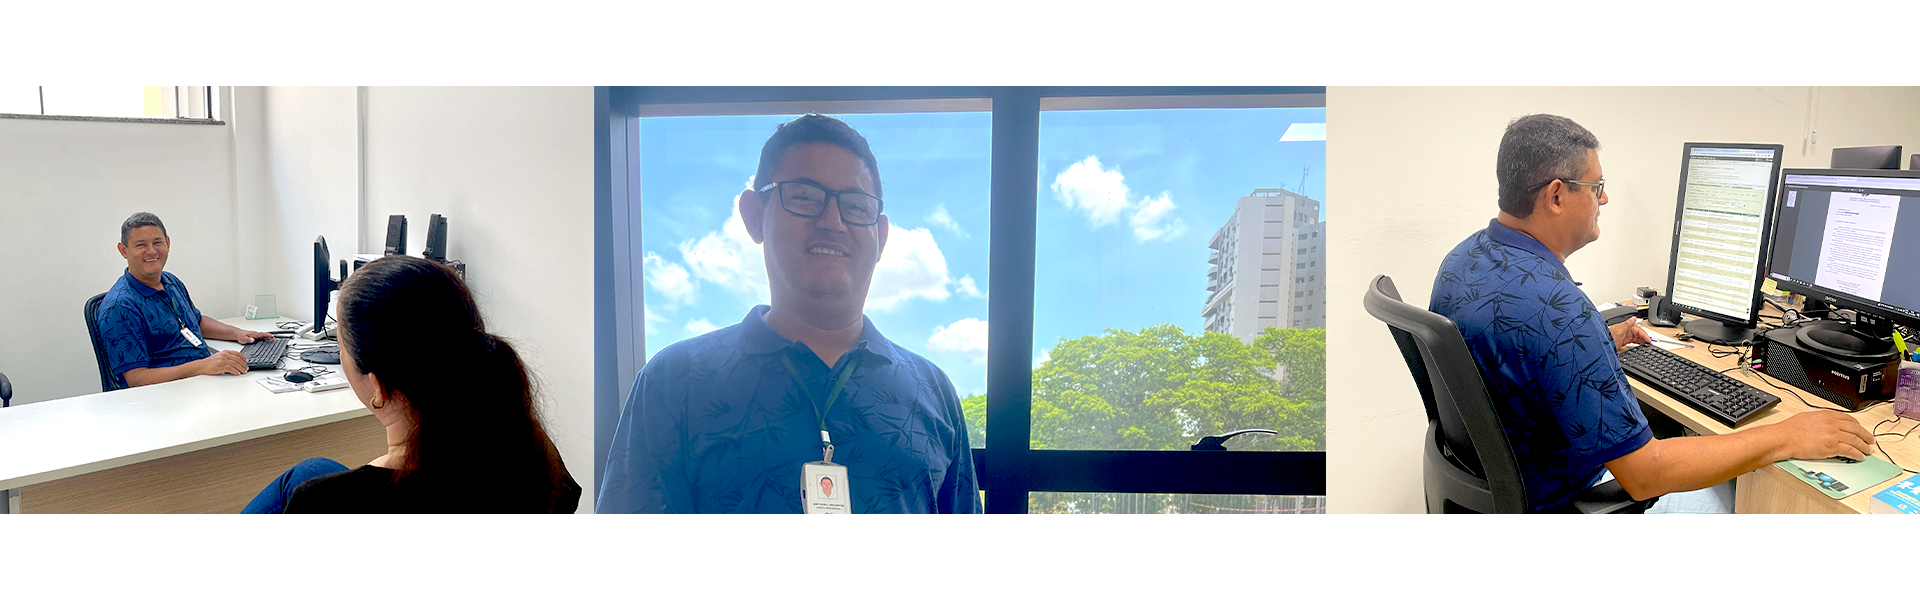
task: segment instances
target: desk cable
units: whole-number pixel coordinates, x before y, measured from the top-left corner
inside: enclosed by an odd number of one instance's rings
[[[1892,424],[1896,427],[1903,418],[1897,415],[1893,418],[1881,421],[1872,428],[1875,447],[1888,462],[1908,473],[1920,474],[1920,471],[1905,468],[1897,463],[1881,446],[1880,437],[1887,436],[1897,436],[1898,441],[1905,441],[1907,437],[1917,429],[1920,429],[1920,421],[1904,432],[1895,432],[1891,430],[1885,433],[1878,432],[1879,428],[1884,425]]]

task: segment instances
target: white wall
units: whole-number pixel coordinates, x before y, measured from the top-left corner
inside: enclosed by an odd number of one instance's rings
[[[239,315],[244,308],[235,287],[236,230],[230,128],[214,125],[0,119],[0,234],[0,370],[14,382],[16,404],[100,392],[98,372],[82,313],[85,300],[108,289],[127,266],[116,250],[120,224],[135,211],[153,212],[163,220],[174,243],[166,269],[181,278],[202,310],[211,315]]]
[[[1360,300],[1373,275],[1388,274],[1411,304],[1425,306],[1439,262],[1452,247],[1496,216],[1494,159],[1505,125],[1515,117],[1542,112],[1570,117],[1597,135],[1610,203],[1602,209],[1601,239],[1570,257],[1567,265],[1589,295],[1602,302],[1628,298],[1636,286],[1665,287],[1682,144],[1689,141],[1785,144],[1785,167],[1824,168],[1834,147],[1899,144],[1920,152],[1920,88],[1796,88],[1334,88],[1329,90],[1329,195],[1343,199],[1329,208],[1329,482],[1330,507],[1341,513],[1423,512],[1420,445],[1426,424],[1417,391],[1385,327],[1365,313]]]
[[[362,223],[382,236],[387,214],[407,215],[413,248],[423,245],[428,215],[438,212],[448,219],[448,258],[466,263],[467,281],[493,330],[514,342],[540,382],[546,420],[571,474],[586,490],[580,510],[590,511],[593,495],[593,280],[593,104],[591,88],[370,88],[366,105],[366,204]]]
[[[359,108],[355,87],[241,87],[235,89],[234,118],[237,154],[235,177],[239,198],[237,210],[238,236],[244,254],[236,265],[243,308],[257,294],[275,294],[278,314],[289,320],[310,321],[313,317],[314,240],[321,235],[327,240],[331,278],[339,278],[338,261],[360,251],[359,204]]]

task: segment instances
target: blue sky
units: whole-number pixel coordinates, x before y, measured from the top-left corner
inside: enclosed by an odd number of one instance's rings
[[[1170,322],[1194,332],[1201,328],[1208,239],[1228,219],[1238,198],[1262,187],[1299,188],[1306,168],[1305,194],[1324,201],[1324,141],[1279,141],[1293,123],[1324,124],[1324,108],[1047,112],[1041,122],[1035,340],[1037,355],[1064,338]],[[890,340],[941,365],[963,396],[984,391],[988,276],[988,210],[991,114],[975,113],[839,115],[868,139],[878,159],[892,231],[869,297],[867,314]],[[710,329],[737,323],[754,304],[766,302],[766,279],[759,247],[744,237],[732,202],[753,174],[761,145],[776,126],[794,115],[648,118],[641,122],[642,256],[646,282],[647,354]]]

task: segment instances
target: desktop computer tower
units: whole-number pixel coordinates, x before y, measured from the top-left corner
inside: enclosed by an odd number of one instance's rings
[[[1846,410],[1858,410],[1876,402],[1892,400],[1895,394],[1899,361],[1875,362],[1860,362],[1833,357],[1806,347],[1797,337],[1798,328],[1780,328],[1767,331],[1754,342],[1753,351],[1757,369],[1775,378],[1820,397]]]

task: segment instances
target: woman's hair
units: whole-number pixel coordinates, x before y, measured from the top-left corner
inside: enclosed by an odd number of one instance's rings
[[[448,267],[416,257],[389,256],[360,267],[342,284],[339,296],[339,319],[343,346],[361,372],[378,375],[381,385],[402,395],[413,425],[402,460],[394,467],[396,481],[431,478],[457,486],[461,482],[474,482],[477,493],[500,498],[502,512],[541,510],[551,512],[566,486],[566,470],[536,411],[533,382],[516,351],[507,341],[489,333],[468,288]]]

